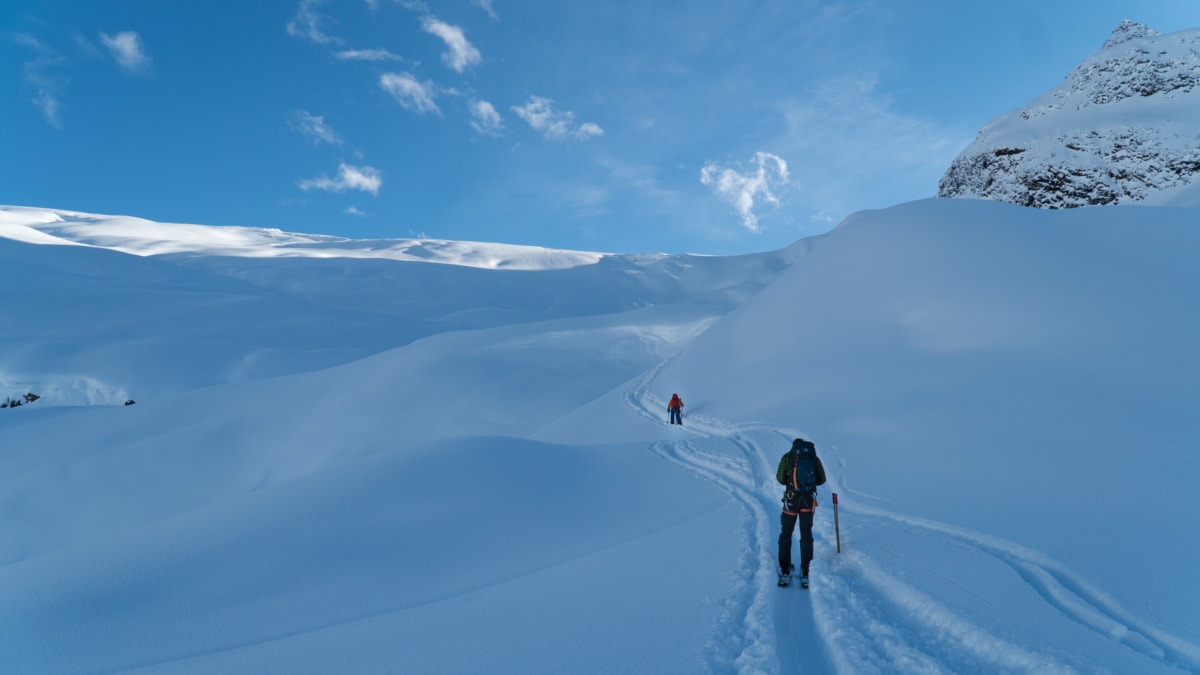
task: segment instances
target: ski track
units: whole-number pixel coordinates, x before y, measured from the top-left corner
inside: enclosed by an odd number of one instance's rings
[[[888,520],[950,538],[997,559],[1012,567],[1044,600],[1070,619],[1155,661],[1191,672],[1200,672],[1200,646],[1167,630],[1140,619],[1108,594],[1088,582],[1060,563],[1039,552],[1000,538],[929,520],[907,516],[862,505],[844,505],[845,509],[858,515]]]
[[[1087,661],[1087,655],[1042,654],[992,634],[891,573],[862,551],[833,553],[833,518],[819,517],[813,527],[817,548],[812,569],[821,576],[808,591],[816,638],[822,642],[829,661],[822,670],[859,673],[914,672],[941,673],[970,672],[1071,672],[1107,670],[1106,664]],[[770,447],[785,450],[798,431],[756,424],[734,425],[706,415],[687,415],[679,431],[697,440],[730,442],[739,453],[736,458],[703,450],[691,440],[653,442],[651,450],[663,459],[710,480],[741,504],[745,512],[746,552],[740,557],[735,584],[717,625],[706,658],[713,672],[764,673],[807,671],[820,666],[810,657],[801,665],[792,651],[780,649],[778,643],[788,632],[791,614],[772,611],[773,601],[800,605],[775,584],[778,494],[773,451],[764,451],[750,436],[772,439]],[[889,521],[949,539],[1010,566],[1047,604],[1069,619],[1153,661],[1188,672],[1200,673],[1200,645],[1146,620],[1120,605],[1114,598],[1048,556],[1018,544],[973,530],[856,503],[841,503],[840,508],[862,521]],[[666,424],[666,401],[649,392],[665,362],[647,373],[625,393],[625,403],[634,413]],[[835,492],[846,487],[831,478],[827,487]]]
[[[793,672],[800,666],[789,652],[781,653],[777,646],[777,635],[784,621],[774,609],[781,593],[792,591],[776,587],[776,552],[778,495],[774,494],[774,468],[765,463],[764,455],[757,446],[736,428],[708,416],[686,415],[680,432],[707,440],[718,439],[731,443],[738,454],[733,457],[705,451],[689,440],[654,442],[650,449],[660,457],[713,482],[742,506],[745,513],[744,531],[748,541],[738,564],[734,585],[705,654],[709,668],[714,672],[765,673]],[[635,413],[660,423],[665,423],[666,402],[649,393],[650,385],[662,365],[645,375],[625,396],[626,405]],[[821,671],[832,671],[832,664],[825,664]],[[814,634],[810,640],[818,645],[821,640]]]

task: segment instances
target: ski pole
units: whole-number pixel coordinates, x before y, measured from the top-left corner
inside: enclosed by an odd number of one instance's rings
[[[838,500],[837,493],[832,493],[832,500],[834,509],[835,523],[835,530],[837,549],[837,551],[840,555],[840,528],[838,516]]]

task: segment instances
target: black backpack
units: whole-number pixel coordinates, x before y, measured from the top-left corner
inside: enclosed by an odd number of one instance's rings
[[[806,494],[812,494],[816,488],[816,459],[815,446],[808,442],[793,450],[792,465],[789,488],[794,491]]]
[[[816,505],[815,493],[816,487],[816,459],[815,446],[810,443],[797,443],[791,453],[790,470],[787,476],[787,488],[782,499],[784,513],[797,514],[804,512],[814,512]]]

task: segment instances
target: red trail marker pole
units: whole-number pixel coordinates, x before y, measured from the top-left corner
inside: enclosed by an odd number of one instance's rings
[[[832,493],[832,500],[834,509],[835,523],[835,530],[837,549],[839,555],[841,550],[840,545],[840,528],[838,516],[838,498],[837,493]]]

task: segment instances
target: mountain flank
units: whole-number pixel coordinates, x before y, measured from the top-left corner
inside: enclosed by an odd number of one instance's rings
[[[1096,53],[1088,57],[1057,86],[1024,107],[1005,114],[986,124],[973,143],[956,158],[939,183],[938,197],[984,198],[1040,208],[1060,208],[1141,202],[1161,191],[1182,188],[1194,182],[1200,167],[1200,28],[1164,34],[1128,19],[1119,25]]]

